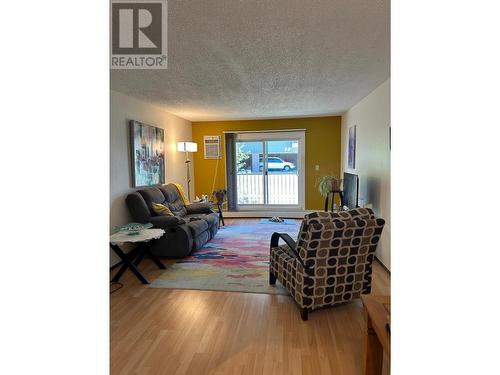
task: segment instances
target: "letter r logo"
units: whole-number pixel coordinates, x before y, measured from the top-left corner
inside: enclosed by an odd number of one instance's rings
[[[160,2],[144,2],[137,1],[133,2],[112,2],[112,53],[123,55],[127,54],[135,55],[162,54],[162,40],[163,36],[162,29],[162,8],[163,4]]]

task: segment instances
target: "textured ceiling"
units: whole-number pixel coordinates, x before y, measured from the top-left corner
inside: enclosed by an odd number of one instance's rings
[[[168,0],[168,70],[111,70],[111,89],[160,106],[169,112],[192,121],[317,116],[339,114],[350,108],[390,76],[390,27],[389,0]]]

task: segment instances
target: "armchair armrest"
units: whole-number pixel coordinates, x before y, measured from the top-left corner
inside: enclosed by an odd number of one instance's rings
[[[272,235],[270,245],[270,249],[271,249],[278,246],[280,238],[289,246],[292,252],[292,255],[305,269],[306,267],[303,261],[300,257],[296,249],[297,244],[296,243],[287,233],[282,233],[274,232]]]
[[[176,216],[154,216],[156,217],[151,217],[149,221],[152,223],[154,228],[161,228],[161,229],[174,227],[178,225],[185,224],[184,220]]]
[[[296,248],[296,242],[286,233],[282,233],[274,232],[271,238],[271,242],[270,246],[273,247],[277,247],[279,243],[279,238],[283,239],[286,244],[293,250],[297,249]]]
[[[212,208],[212,204],[207,202],[201,202],[197,203],[193,203],[185,206],[187,211],[187,214],[208,214],[213,212]]]

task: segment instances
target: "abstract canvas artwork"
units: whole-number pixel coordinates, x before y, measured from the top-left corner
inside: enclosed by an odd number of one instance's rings
[[[348,168],[353,169],[355,169],[356,149],[356,125],[349,127],[348,149]]]
[[[157,185],[165,183],[165,160],[164,133],[163,129],[151,126],[132,120],[130,124],[131,158],[132,170],[132,183],[133,187],[139,187]]]

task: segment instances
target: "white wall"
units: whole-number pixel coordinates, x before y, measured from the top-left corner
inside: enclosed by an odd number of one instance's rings
[[[110,228],[130,222],[131,218],[125,203],[126,194],[134,190],[131,186],[130,152],[129,145],[129,120],[136,120],[147,124],[165,129],[166,164],[166,182],[174,182],[181,183],[187,191],[185,155],[176,150],[177,141],[192,141],[192,123],[166,112],[160,108],[111,90],[110,103]],[[112,253],[111,264],[117,263],[118,258]],[[194,178],[192,178],[191,187],[191,193],[194,194]]]
[[[390,270],[390,230],[391,226],[390,209],[390,161],[389,138],[390,114],[390,79],[382,84],[342,116],[342,170],[349,173],[358,174],[360,182],[360,196],[365,206],[372,207],[377,215],[386,220],[386,224],[376,254],[377,258]],[[357,137],[355,169],[349,169],[347,162],[348,128],[356,125]]]

